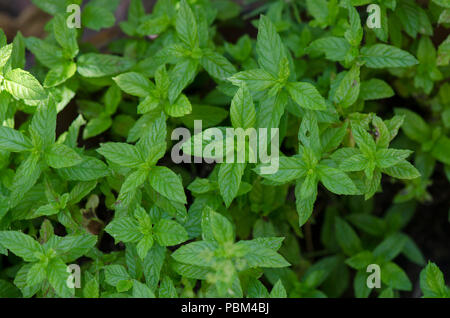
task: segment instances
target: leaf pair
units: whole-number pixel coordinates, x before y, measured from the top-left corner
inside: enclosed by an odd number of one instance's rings
[[[190,243],[181,247],[174,252],[171,256],[180,264],[176,266],[178,272],[184,276],[199,279],[206,279],[215,285],[218,295],[223,297],[229,295],[236,297],[242,296],[242,291],[237,273],[247,268],[268,267],[284,267],[289,265],[284,258],[276,252],[281,247],[282,238],[267,237],[246,241],[239,241],[234,244],[234,231],[231,223],[227,218],[208,207],[204,207],[202,218],[202,234],[203,240]]]
[[[188,236],[186,231],[178,222],[168,219],[161,219],[156,222],[152,221],[150,216],[142,207],[138,206],[134,213],[133,217],[126,216],[124,217],[117,217],[110,223],[108,225],[105,230],[114,237],[116,241],[137,243],[136,249],[138,254],[141,259],[145,258],[155,242],[161,246],[170,246],[177,245],[187,240]]]
[[[260,68],[237,73],[227,79],[235,85],[239,86],[244,82],[252,93],[261,92],[265,92],[269,98],[262,100],[260,104],[260,108],[257,115],[257,127],[272,128],[278,127],[280,119],[283,114],[289,99],[293,100],[296,105],[305,109],[316,110],[327,110],[326,101],[312,84],[305,82],[296,82],[292,59],[289,52],[285,47],[272,22],[266,16],[261,16],[259,21],[257,43],[258,63]]]
[[[387,148],[391,139],[389,130],[380,118],[375,116],[373,123],[375,124],[378,137],[376,143],[373,137],[360,125],[356,123],[352,123],[352,135],[355,141],[358,146],[359,150],[343,148],[337,151],[345,152],[348,157],[339,162],[339,167],[344,171],[363,171],[367,178],[368,186],[366,194],[366,199],[371,197],[377,190],[379,183],[380,185],[381,172],[400,179],[413,179],[419,177],[420,174],[415,167],[405,160],[412,152],[409,150],[389,149]]]
[[[125,73],[113,78],[119,87],[128,94],[142,98],[140,103],[137,108],[138,114],[144,114],[152,111],[163,110],[168,116],[175,117],[182,117],[192,112],[192,106],[185,94],[179,94],[174,101],[169,97],[170,81],[165,65],[161,65],[155,73],[155,81],[156,85],[141,74],[134,72]]]
[[[336,140],[329,144],[322,146],[317,119],[314,113],[308,112],[302,120],[298,135],[301,144],[299,147],[299,154],[292,157],[281,156],[279,170],[273,174],[265,174],[261,172],[264,165],[259,165],[255,168],[255,172],[267,179],[278,184],[282,184],[296,180],[295,187],[296,205],[299,216],[299,225],[302,226],[308,219],[311,216],[317,195],[317,189],[319,181],[330,191],[337,194],[354,195],[359,193],[359,191],[349,176],[341,169],[337,168],[331,163],[327,159],[321,160],[327,150],[333,149],[337,145],[339,145],[344,137],[342,133],[338,134]],[[343,131],[345,134],[345,125]]]
[[[164,156],[166,149],[166,128],[165,117],[162,113],[161,116],[154,122],[148,133],[143,136],[136,145],[116,142],[103,143],[97,151],[101,154],[109,161],[120,166],[130,168],[132,172],[127,177],[123,183],[121,188],[119,197],[136,190],[148,180],[152,188],[168,199],[179,203],[186,204],[186,198],[181,180],[173,171],[166,167],[156,166],[157,161]]]
[[[69,274],[65,263],[73,261],[88,252],[96,243],[96,237],[88,234],[80,234],[61,237],[54,235],[42,246],[30,236],[16,231],[0,231],[0,243],[6,248],[29,263],[23,266],[19,271],[16,278],[16,284],[19,288],[31,291],[30,294],[24,293],[30,297],[36,292],[46,280],[60,297],[72,297],[74,294],[74,290],[68,287],[67,282]]]

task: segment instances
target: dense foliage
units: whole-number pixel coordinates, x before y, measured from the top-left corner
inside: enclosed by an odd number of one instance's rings
[[[412,289],[419,277],[409,277],[396,261],[400,255],[424,268],[420,275],[421,296],[448,297],[450,292],[438,267],[424,258],[414,240],[404,231],[419,202],[434,200],[427,191],[435,168],[444,166],[450,180],[450,38],[435,36],[450,25],[450,3],[446,0],[425,1],[419,4],[412,0],[343,0],[267,1],[249,11],[229,0],[159,0],[149,15],[139,0],[131,0],[127,20],[119,24],[125,36],[112,40],[106,49],[82,41],[84,29],[98,30],[113,27],[118,0],[93,0],[83,7],[81,18],[82,28],[69,28],[67,6],[81,1],[35,0],[36,5],[53,16],[46,28],[46,39],[17,35],[10,45],[0,31],[0,255],[0,297],[341,297],[396,297]],[[237,149],[235,154],[246,153],[242,161],[207,164],[208,157],[192,145],[199,137],[204,146],[229,140],[205,140],[198,132],[181,147],[192,163],[175,163],[171,154],[176,141],[171,139],[173,130],[178,127],[194,128],[194,120],[202,120],[202,128],[279,128],[279,170],[266,174],[267,163],[252,160],[248,145]],[[405,185],[386,210],[375,212],[376,199],[386,182]],[[366,6],[376,3],[380,9],[381,28],[368,28]],[[366,283],[370,263],[380,266],[381,288],[369,289]],[[68,283],[70,263],[81,265],[81,287],[72,289]],[[25,49],[35,57],[34,67],[25,71]]]

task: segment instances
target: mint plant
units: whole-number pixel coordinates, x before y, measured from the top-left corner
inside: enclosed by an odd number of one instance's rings
[[[11,40],[0,29],[0,297],[160,298],[229,297],[267,298],[304,297],[409,297],[419,295],[412,288],[419,285],[422,297],[450,297],[444,276],[449,270],[439,245],[448,225],[448,183],[450,179],[450,106],[449,83],[450,41],[446,31],[450,25],[448,1],[377,0],[369,1],[340,0],[260,1],[158,0],[149,12],[141,0],[131,0],[125,21],[115,21],[120,0],[65,1],[35,0],[34,4],[50,15],[44,38],[24,37],[20,32]],[[89,43],[89,32],[101,32],[113,27],[121,32],[103,43]],[[427,231],[416,230],[423,223]]]

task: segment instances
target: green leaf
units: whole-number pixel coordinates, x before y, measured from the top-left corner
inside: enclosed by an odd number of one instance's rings
[[[52,15],[55,15],[62,12],[65,12],[67,7],[69,3],[79,4],[82,2],[78,0],[47,0],[32,0],[33,4],[34,4],[41,9],[46,12]]]
[[[450,8],[450,3],[446,0],[432,0],[433,2],[442,7],[446,8]]]
[[[408,156],[413,152],[409,150],[393,149],[378,149],[376,155],[376,161],[377,165],[381,168],[387,168],[392,166],[400,162],[408,157]]]
[[[151,90],[155,88],[153,84],[145,77],[142,74],[134,72],[128,72],[130,73],[125,73],[113,78],[116,83],[122,90],[128,94],[135,96],[142,97],[144,98],[148,96]]]
[[[347,54],[351,47],[349,43],[343,38],[337,37],[324,37],[313,41],[308,47],[308,51],[317,51],[325,54],[326,58],[332,61],[345,61]]]
[[[21,69],[14,69],[7,72],[4,76],[4,81],[3,83],[5,90],[18,99],[33,100],[44,100],[47,96],[45,91],[39,82],[28,72]]]
[[[105,279],[105,280],[109,285],[116,286],[121,281],[127,280],[131,278],[130,277],[125,268],[121,265],[113,264],[115,265],[108,265],[104,267]]]
[[[362,251],[356,254],[346,260],[345,263],[351,267],[357,270],[361,270],[366,271],[366,269],[368,265],[373,263],[374,262],[374,258],[373,254],[369,251]]]
[[[26,47],[34,54],[38,61],[49,68],[53,68],[65,63],[67,60],[63,56],[63,50],[58,46],[42,40],[34,37],[30,37],[26,39]]]
[[[421,174],[419,172],[414,166],[407,161],[403,160],[398,163],[390,167],[382,169],[382,172],[396,178],[401,179],[414,179],[420,177]]]
[[[181,118],[180,119],[187,128],[194,129],[194,120],[201,120],[203,128],[207,128],[216,126],[221,123],[224,119],[228,117],[228,111],[227,111],[221,107],[218,107],[206,105],[202,105],[194,104],[192,107],[192,112],[188,115]]]
[[[365,169],[369,164],[368,159],[365,155],[361,154],[357,154],[346,158],[342,161],[340,162],[339,167],[342,171],[350,172],[351,171],[361,171]]]
[[[252,49],[252,43],[250,38],[247,34],[242,36],[241,36],[238,41],[234,44],[233,44],[226,42],[224,44],[225,51],[232,56],[234,60],[243,61],[248,60],[246,59],[250,56]]]
[[[57,86],[65,82],[70,78],[76,73],[76,64],[73,62],[66,62],[57,66],[56,66],[49,71],[44,81],[44,87],[48,88]]]
[[[258,62],[261,67],[266,71],[276,78],[279,73],[279,63],[283,58],[287,58],[286,50],[279,35],[278,34],[275,27],[268,17],[261,15],[258,26],[258,33],[257,38],[256,51],[258,55]]]
[[[346,72],[339,84],[336,91],[333,99],[336,104],[344,108],[346,108],[354,104],[358,98],[360,91],[360,70],[359,66],[355,65],[350,70]]]
[[[154,234],[157,241],[161,246],[170,246],[177,245],[184,242],[188,239],[188,235],[184,227],[175,221],[166,219],[162,219],[153,227]]]
[[[407,52],[396,47],[384,44],[376,44],[368,47],[366,46],[361,49],[362,58],[366,66],[370,68],[379,68],[402,67],[409,67],[418,64],[417,60],[414,56]]]
[[[142,102],[138,105],[137,110],[139,114],[144,114],[152,111],[156,109],[160,104],[160,99],[150,94],[151,95],[146,96]]]
[[[237,86],[241,86],[243,82],[247,85],[250,91],[256,91],[256,92],[265,90],[275,85],[276,83],[276,78],[269,73],[262,69],[255,69],[239,72],[228,78],[231,83]]]
[[[231,203],[236,196],[240,187],[241,181],[246,165],[245,163],[224,163],[220,165],[218,180],[219,185],[220,193],[227,207],[229,207]]]
[[[164,263],[165,259],[166,248],[162,247],[158,244],[154,244],[152,248],[148,252],[146,257],[143,262],[143,270],[148,286],[154,291],[159,282],[161,270]]]
[[[195,17],[189,5],[185,0],[181,0],[180,5],[176,19],[176,24],[175,24],[178,37],[187,45],[191,48],[198,47],[199,39],[198,37],[197,24]]]
[[[47,150],[46,154],[46,160],[49,166],[56,169],[74,166],[82,162],[83,160],[78,154],[78,153],[69,147],[63,144],[54,144]]]
[[[302,120],[298,133],[298,137],[299,141],[303,144],[303,158],[307,164],[311,165],[315,165],[317,162],[317,157],[319,157],[322,149],[320,142],[319,129],[318,124],[317,117],[314,112],[308,111],[305,115]]]
[[[159,297],[162,298],[176,298],[178,297],[176,289],[171,279],[167,276],[165,276],[161,282],[159,290]]]
[[[402,108],[395,108],[394,110],[396,115],[404,115],[404,121],[402,127],[401,125],[403,131],[407,136],[413,140],[418,142],[423,143],[428,140],[431,136],[431,130],[427,123],[417,114],[410,110]]]
[[[278,280],[276,284],[273,287],[270,293],[269,297],[272,298],[287,298],[287,293],[283,285],[281,280]]]
[[[110,128],[112,124],[112,120],[111,117],[101,115],[100,117],[94,118],[89,121],[83,131],[83,139],[85,140],[101,134],[106,131]]]
[[[318,165],[318,172],[319,178],[323,185],[330,191],[334,193],[344,195],[357,194],[358,191],[355,185],[348,175],[341,170],[323,165]]]
[[[361,252],[362,248],[361,242],[357,234],[347,222],[337,216],[335,219],[335,224],[336,238],[344,253],[350,256]]]
[[[29,131],[32,138],[33,144],[39,149],[44,149],[54,143],[55,139],[56,131],[56,123],[57,111],[54,103],[43,103],[45,104],[40,104],[34,114],[29,127]]]
[[[171,255],[176,261],[181,263],[199,266],[206,267],[211,266],[214,262],[214,251],[218,246],[216,242],[208,241],[196,241],[182,246],[172,253]]]
[[[54,289],[57,294],[61,297],[68,298],[73,297],[74,293],[74,289],[70,289],[67,284],[67,281],[69,277],[69,272],[67,271],[67,267],[61,259],[57,258],[52,258],[49,262],[47,266],[47,277],[50,284]]]
[[[313,265],[308,268],[304,275],[302,279],[302,283],[308,288],[315,288],[322,284],[330,275],[335,269],[338,266],[339,258],[338,256],[329,256],[331,257],[326,257],[317,262]]]
[[[448,165],[450,165],[450,139],[445,136],[441,136],[436,142],[433,147],[431,153],[432,156],[438,160]]]
[[[449,64],[450,62],[450,35],[439,45],[438,50],[438,55],[436,61],[437,65],[440,66],[444,66]]]
[[[0,148],[6,151],[15,152],[30,151],[32,147],[31,140],[20,132],[9,127],[4,126],[0,126]]]
[[[83,161],[78,165],[66,168],[58,169],[58,174],[67,180],[86,181],[96,180],[105,176],[109,175],[109,170],[107,166],[100,160],[92,157],[83,157]]]
[[[307,198],[313,195],[317,188],[317,177],[315,173],[307,173],[303,181],[300,192],[300,197],[303,198]]]
[[[173,104],[166,104],[165,107],[166,114],[172,117],[182,117],[186,115],[191,113],[192,109],[192,106],[188,98],[183,94],[181,94],[176,100]]]
[[[159,140],[146,140],[151,138],[148,134],[146,139],[145,135],[137,145],[138,149],[145,160],[147,165],[152,166],[156,164],[160,158],[164,156],[166,149],[166,142],[159,142]],[[159,135],[157,138],[161,137],[161,131],[158,131]],[[165,131],[165,125],[164,128]]]
[[[238,90],[234,96],[231,103],[230,114],[231,121],[234,128],[238,128],[240,127],[246,129],[254,126],[256,121],[256,111],[254,106],[252,97],[246,85],[244,83]]]
[[[311,196],[305,198],[301,196],[301,192],[303,180],[299,179],[296,183],[295,190],[296,203],[296,207],[299,218],[299,225],[300,227],[306,223],[311,215],[313,211],[314,203],[317,197],[317,186],[315,187],[313,192]]]
[[[91,274],[86,274],[85,283],[83,287],[83,297],[86,298],[99,298],[99,284],[97,278],[92,276]]]
[[[279,166],[278,170],[274,173],[268,174],[264,174],[263,171],[264,165],[259,165],[253,170],[258,174],[262,176],[266,179],[279,183],[287,183],[300,178],[304,175],[306,171],[306,167],[304,162],[300,158],[295,156],[291,157],[280,156],[279,161]]]
[[[27,285],[27,276],[28,272],[33,264],[29,262],[29,264],[22,265],[18,271],[14,280],[14,283],[20,290],[19,294],[22,293],[24,298],[29,298],[36,294],[40,288],[42,286],[40,285],[31,286]]]
[[[445,285],[444,277],[442,273],[436,264],[432,262],[428,262],[427,266],[421,271],[420,276],[420,286],[423,293],[423,297],[428,298],[437,298],[448,297],[448,289]]]
[[[20,232],[16,231],[0,231],[0,239],[1,245],[8,249],[13,253],[22,258],[26,261],[29,262],[37,261],[39,259],[37,255],[42,254],[42,249],[38,242],[29,236]]]
[[[197,62],[193,60],[189,59],[185,59],[184,61],[177,63],[171,71],[169,75],[170,79],[170,84],[168,94],[169,102],[173,104],[185,87],[193,81],[197,72]]]
[[[134,298],[155,298],[155,296],[152,290],[146,285],[136,280],[134,280],[133,283],[133,289],[132,294]]]
[[[203,240],[214,240],[221,244],[230,243],[234,242],[234,233],[232,225],[228,219],[219,213],[215,212],[209,207],[205,207],[202,216],[202,220]]]
[[[315,20],[321,24],[321,25],[326,24],[328,18],[329,12],[328,5],[327,1],[323,0],[307,0],[306,3],[307,10],[309,14],[313,16]]]
[[[121,187],[120,192],[123,193],[133,191],[140,187],[146,180],[148,176],[148,171],[147,169],[143,169],[141,168],[128,175]]]
[[[385,261],[389,261],[395,258],[399,254],[401,253],[405,244],[407,239],[404,234],[397,233],[391,235],[386,238],[377,246],[373,252],[374,257],[382,257]]]
[[[57,235],[52,236],[46,246],[52,248],[56,252],[58,257],[60,257],[62,261],[66,262],[66,263],[74,261],[81,257],[90,251],[94,247],[97,242],[97,237],[93,235],[87,234],[76,234],[72,235],[68,235],[63,237],[55,236]]]
[[[169,199],[186,205],[186,198],[183,186],[180,177],[167,167],[156,166],[151,169],[149,176],[149,181],[151,185],[156,191],[164,196]]]
[[[26,283],[30,286],[34,286],[39,284],[43,282],[46,278],[46,267],[44,263],[40,262],[33,264],[27,274],[27,278]]]
[[[134,63],[130,60],[126,58],[112,55],[92,53],[89,53],[79,56],[77,63],[78,68],[78,72],[83,76],[89,78],[95,78],[114,75],[128,71],[132,67]]]
[[[13,44],[9,44],[0,48],[0,68],[4,67],[8,60],[10,59],[13,48]]]
[[[115,17],[113,13],[105,9],[104,7],[96,5],[92,3],[93,4],[87,4],[83,9],[81,19],[82,22],[85,27],[98,31],[104,28],[109,28],[114,26],[115,21]]]
[[[402,251],[402,254],[407,257],[410,261],[415,263],[421,266],[424,266],[426,262],[422,253],[419,248],[410,236],[406,236],[406,242]]]
[[[39,157],[35,155],[31,154],[23,161],[22,161],[17,169],[13,179],[13,183],[11,188],[10,201],[10,207],[14,207],[20,202],[23,197],[34,185],[37,181],[40,175],[42,170],[42,166],[39,161]]]
[[[397,265],[395,263],[389,262],[390,263],[383,264],[380,271],[381,273],[381,278],[382,282],[391,287],[395,289],[406,291],[410,291],[412,289],[412,285],[410,280],[404,271]]]
[[[282,91],[277,94],[268,98],[264,99],[260,104],[259,109],[257,113],[257,128],[266,128],[269,130],[272,128],[278,128],[281,118],[285,112],[285,108],[288,102],[288,93]]]
[[[269,268],[279,268],[286,267],[290,265],[283,257],[274,250],[270,248],[265,247],[258,242],[254,240],[248,241],[240,241],[235,244],[246,251],[244,258],[250,268],[258,267]]]
[[[253,279],[249,282],[247,290],[247,298],[268,298],[269,294],[266,287],[258,280],[257,279]]]
[[[129,280],[122,280],[117,283],[116,288],[119,293],[123,293],[131,289],[133,285],[133,283],[131,279],[127,279]]]
[[[378,148],[386,148],[388,147],[392,137],[390,129],[386,123],[379,117],[375,115],[372,121],[373,128],[375,129],[376,133],[376,143]],[[393,127],[391,129],[395,130],[397,128]]]
[[[154,244],[154,239],[152,234],[145,234],[142,238],[138,243],[136,247],[137,253],[139,257],[143,260],[146,256],[148,252],[152,247]]]
[[[107,159],[117,164],[124,166],[133,168],[138,166],[143,163],[143,159],[137,149],[132,145],[124,143],[111,142],[101,144],[99,149],[97,149],[97,152],[104,156]]]
[[[41,216],[47,216],[57,214],[60,210],[60,209],[56,204],[50,203],[51,204],[44,205],[35,210],[30,216],[30,218],[33,218]]]
[[[350,24],[350,28],[346,30],[345,34],[344,35],[348,42],[353,46],[358,46],[361,42],[363,35],[363,30],[361,26],[361,20],[358,12],[353,6],[349,5],[348,4],[349,16]]]
[[[78,53],[77,32],[75,28],[70,28],[67,23],[65,15],[59,14],[54,18],[52,23],[53,27],[53,33],[56,40],[67,53],[70,58],[74,58]]]
[[[301,107],[306,109],[317,110],[326,110],[326,103],[324,98],[320,94],[313,84],[302,82],[304,83],[298,82],[290,83],[287,85],[287,89],[292,99]]]
[[[369,157],[369,158],[373,155],[375,154],[376,149],[376,145],[373,137],[361,126],[357,124],[352,124],[352,131],[353,137],[358,146],[362,153]]]
[[[19,68],[24,69],[26,60],[25,55],[25,40],[21,32],[19,30],[13,40],[13,47],[12,51],[11,56],[7,63],[7,67],[9,67],[13,69]]]
[[[347,219],[354,225],[358,228],[367,233],[376,236],[384,236],[386,229],[386,222],[379,218],[369,214],[361,213],[356,213],[348,216]]]
[[[235,73],[236,73],[236,69],[225,57],[218,53],[211,50],[205,49],[203,52],[202,57],[200,63],[207,72],[214,78],[219,80],[224,81]]]
[[[379,295],[378,298],[394,298],[394,292],[392,288],[388,288],[384,289]]]
[[[139,230],[139,223],[134,219],[130,217],[117,217],[105,227],[105,231],[109,233],[116,241],[129,242],[138,242],[142,238],[142,234]]]
[[[360,91],[360,98],[364,100],[373,100],[389,98],[394,96],[394,92],[392,88],[385,81],[378,79],[373,78],[369,80],[361,82]]]
[[[155,35],[163,33],[171,24],[171,22],[167,15],[159,15],[161,16],[156,16],[151,18],[147,18],[143,20],[143,22],[139,25],[138,30],[139,33],[143,35]]]
[[[120,26],[121,28],[127,35],[132,36],[136,35],[137,29],[139,25],[140,21],[145,15],[145,9],[141,0],[132,0],[130,3],[128,10],[128,21],[124,21],[120,22]]]
[[[372,290],[372,289],[368,288],[367,283],[367,278],[368,274],[364,271],[358,271],[354,279],[353,284],[355,295],[355,297],[360,298],[367,298],[370,294]]]
[[[79,202],[91,192],[97,185],[97,181],[88,181],[86,182],[80,182],[76,183],[74,187],[71,190],[69,194],[68,202],[72,204],[75,204]]]
[[[416,39],[418,32],[426,35],[432,35],[432,27],[426,12],[414,1],[410,0],[406,0],[404,1],[400,1],[396,7],[395,12],[395,17],[400,20],[406,33],[412,37]]]

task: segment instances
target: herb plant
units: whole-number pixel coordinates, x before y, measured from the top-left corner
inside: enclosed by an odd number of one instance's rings
[[[417,1],[410,0],[350,0],[262,1],[250,11],[230,0],[158,0],[149,14],[140,0],[131,0],[127,19],[117,24],[123,35],[110,41],[106,47],[97,47],[85,41],[84,30],[100,31],[113,27],[119,0],[93,0],[81,8],[81,28],[70,27],[68,5],[81,5],[81,0],[62,1],[36,0],[32,3],[53,16],[46,26],[47,38],[24,37],[19,32],[10,44],[0,30],[0,297],[389,297],[412,296],[413,286],[420,286],[422,297],[450,297],[450,291],[438,266],[426,258],[409,233],[407,224],[420,217],[419,206],[434,199],[429,190],[435,179],[444,179],[443,193],[449,198],[450,162],[450,36],[450,4],[447,0]],[[230,139],[204,139],[194,126],[200,120],[204,129],[276,129],[279,146],[278,170],[267,174],[268,163],[255,160],[247,141],[231,155],[243,155],[243,161],[208,163],[206,153],[194,148],[197,140],[204,148]],[[174,162],[173,155],[176,145],[174,133],[177,127],[189,128],[193,135],[177,149],[193,161]],[[370,289],[367,269],[374,264],[380,268],[381,285]],[[372,29],[365,20],[373,18],[365,9],[370,4],[378,5],[380,26]],[[401,266],[407,264],[424,268],[415,278]],[[26,69],[26,57],[34,56],[33,66]],[[68,266],[74,264],[80,267],[79,278]]]

